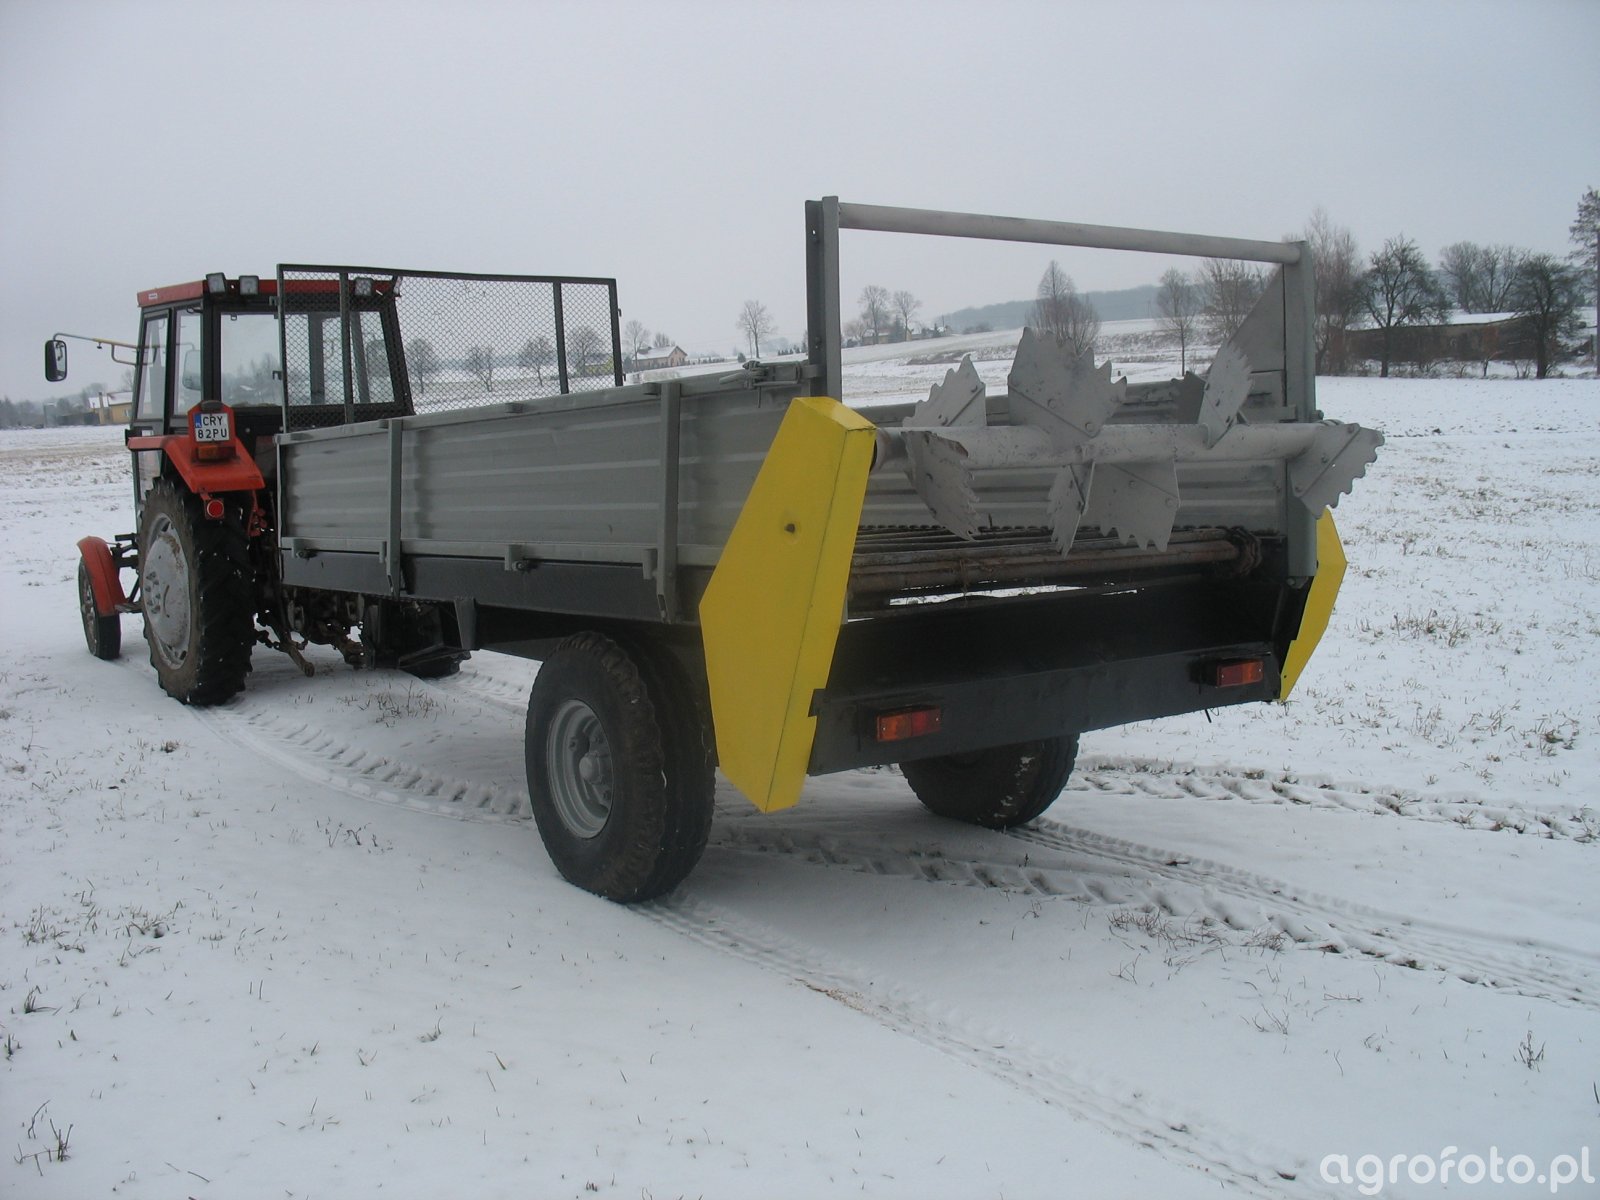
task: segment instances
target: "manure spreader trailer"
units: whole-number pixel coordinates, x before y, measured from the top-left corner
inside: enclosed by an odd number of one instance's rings
[[[805,357],[625,385],[615,281],[292,264],[267,277],[221,275],[141,293],[138,341],[114,346],[135,371],[130,449],[137,533],[80,541],[80,609],[89,650],[106,659],[119,653],[120,614],[138,612],[160,687],[184,704],[222,704],[243,688],[257,642],[287,653],[309,676],[306,643],[336,647],[350,663],[442,677],[480,649],[542,660],[528,700],[525,749],[532,813],[554,864],[573,884],[622,902],[658,897],[688,875],[708,840],[716,769],[763,811],[794,805],[807,775],[895,763],[923,805],[948,818],[1000,829],[1038,817],[1064,787],[1084,730],[1287,695],[1327,621],[1344,564],[1329,510],[1375,457],[1381,434],[1321,417],[1314,397],[1312,261],[1304,245],[842,203],[830,197],[805,205],[809,343]],[[839,232],[846,229],[1241,259],[1272,265],[1261,300],[1201,376],[1131,384],[1047,328],[1024,330],[1004,391],[991,392],[966,358],[918,403],[850,408],[841,373]],[[65,377],[67,333],[46,344],[47,376]]]

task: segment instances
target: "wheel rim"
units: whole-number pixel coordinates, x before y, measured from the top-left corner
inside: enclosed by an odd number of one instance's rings
[[[612,808],[614,775],[612,753],[604,727],[592,709],[580,700],[570,699],[561,704],[550,723],[546,741],[547,781],[554,808],[564,826],[576,837],[587,839],[597,836],[605,826]]]
[[[191,623],[188,562],[177,530],[169,517],[161,513],[152,523],[148,545],[143,551],[142,585],[144,597],[144,609],[154,648],[169,666],[180,667],[188,657]]]
[[[93,593],[92,584],[86,567],[80,562],[78,577],[80,602],[80,611],[86,640],[91,651],[99,651],[99,616]]]

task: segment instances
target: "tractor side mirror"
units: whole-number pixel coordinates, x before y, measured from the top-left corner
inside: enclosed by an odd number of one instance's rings
[[[45,348],[45,374],[48,382],[55,383],[63,381],[68,375],[68,352],[66,342],[59,337],[46,341]]]
[[[198,392],[202,391],[200,353],[196,350],[187,350],[184,355],[180,380],[182,389],[189,392]]]

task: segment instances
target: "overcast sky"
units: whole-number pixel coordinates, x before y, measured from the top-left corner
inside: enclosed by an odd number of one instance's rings
[[[220,271],[270,274],[279,261],[616,276],[623,312],[695,351],[731,351],[742,301],[764,301],[787,337],[804,328],[803,200],[834,194],[846,200],[1269,238],[1300,229],[1318,203],[1367,250],[1403,231],[1432,255],[1451,241],[1507,242],[1561,253],[1583,188],[1600,184],[1600,4],[1593,0],[1493,3],[1085,3],[978,0],[910,3],[427,3],[0,0],[0,395],[43,399],[42,341],[56,330],[132,339],[136,290]],[[915,292],[927,318],[968,305],[1027,297],[1052,256],[1087,290],[1154,282],[1167,260],[847,232],[842,240],[847,312],[864,282]],[[101,351],[74,345],[70,388],[122,377]]]

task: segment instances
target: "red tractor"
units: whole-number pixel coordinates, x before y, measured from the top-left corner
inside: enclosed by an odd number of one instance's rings
[[[141,611],[152,665],[165,692],[184,703],[205,705],[223,702],[243,688],[256,641],[288,653],[308,676],[313,669],[301,653],[306,641],[336,646],[352,665],[392,665],[425,677],[452,673],[467,654],[445,640],[450,613],[424,603],[304,594],[276,583],[274,438],[284,427],[282,352],[277,280],[246,275],[232,280],[219,273],[200,281],[140,292],[141,324],[137,345],[85,338],[135,353],[133,410],[125,441],[132,455],[137,532],[114,538],[84,537],[80,542],[79,601],[88,648],[99,658],[114,659],[120,653],[120,615]],[[346,420],[351,399],[361,420],[398,415],[392,387],[373,384],[389,369],[370,345],[358,345],[348,365],[339,342],[340,300],[337,282],[295,280],[284,310],[316,348],[315,369],[297,381],[308,402],[296,407],[296,427],[336,424]],[[375,288],[343,302],[377,327],[391,324],[391,299]],[[66,334],[46,344],[46,376],[54,383],[67,375]],[[360,383],[341,401],[345,374]],[[132,592],[123,590],[122,571],[135,572]]]

